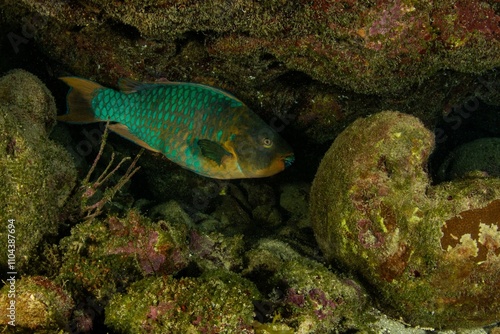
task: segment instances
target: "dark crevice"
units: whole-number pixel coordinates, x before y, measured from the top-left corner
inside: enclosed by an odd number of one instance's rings
[[[435,128],[435,135],[436,145],[434,150],[429,159],[429,172],[434,184],[450,180],[454,177],[450,170],[454,167],[453,161],[457,152],[456,150],[464,145],[475,141],[482,138],[500,138],[500,107],[487,104],[477,98],[469,98],[459,105],[455,106],[438,121]]]
[[[111,27],[113,31],[119,32],[122,36],[130,40],[137,40],[141,38],[141,35],[139,31],[136,27],[121,22],[115,21],[108,21],[109,26]]]

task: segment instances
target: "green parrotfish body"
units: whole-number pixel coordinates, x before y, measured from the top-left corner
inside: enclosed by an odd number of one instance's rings
[[[295,160],[290,146],[275,131],[238,99],[224,91],[201,84],[176,82],[156,83],[144,83],[128,80],[119,81],[120,91],[104,87],[94,82],[76,77],[64,77],[60,79],[72,87],[67,96],[68,114],[58,117],[58,120],[75,123],[86,123],[107,121],[114,122],[108,128],[120,135],[150,150],[163,153],[170,160],[187,169],[204,176],[220,179],[251,178],[271,176],[285,169]]]

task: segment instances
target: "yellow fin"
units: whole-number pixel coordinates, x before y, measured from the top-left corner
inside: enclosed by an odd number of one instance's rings
[[[153,148],[148,144],[130,132],[129,128],[123,124],[117,123],[116,124],[112,124],[107,127],[112,131],[125,138],[137,144],[146,149],[150,150],[154,152],[161,152],[158,150]]]
[[[93,98],[96,90],[104,88],[104,87],[92,81],[76,77],[61,77],[60,79],[70,86],[71,88],[67,95],[67,106],[68,110],[67,114],[56,117],[60,121],[75,123],[88,123],[105,121],[95,117],[91,104]]]

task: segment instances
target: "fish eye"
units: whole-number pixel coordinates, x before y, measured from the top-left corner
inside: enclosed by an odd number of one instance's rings
[[[269,138],[266,137],[262,139],[262,143],[265,148],[269,148],[273,145],[273,141]]]

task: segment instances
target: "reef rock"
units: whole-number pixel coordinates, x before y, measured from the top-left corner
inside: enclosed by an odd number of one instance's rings
[[[500,319],[500,234],[500,178],[456,180],[432,186],[426,170],[427,161],[434,145],[434,136],[419,120],[409,115],[387,111],[364,119],[359,119],[339,135],[321,162],[311,190],[310,216],[317,240],[326,257],[363,276],[372,289],[381,306],[388,314],[416,325],[440,328],[454,328],[486,325]]]
[[[253,283],[233,273],[226,271],[214,271],[206,273],[198,278],[186,278],[176,279],[169,276],[148,277],[131,285],[126,294],[115,294],[106,309],[106,324],[112,328],[122,333],[140,333],[144,332],[159,333],[253,333],[252,325],[254,310],[252,299],[257,299],[260,295]]]
[[[15,237],[15,269],[24,270],[35,255],[37,247],[46,236],[56,234],[59,226],[63,219],[60,214],[60,210],[75,185],[76,173],[73,161],[64,148],[48,139],[48,135],[55,123],[56,109],[53,97],[41,81],[30,73],[20,70],[14,70],[0,79],[0,178],[2,182],[0,189],[0,221],[14,223],[14,230],[9,232]],[[0,263],[7,263],[7,252],[3,250],[0,254]],[[0,240],[7,240],[7,231],[4,227],[0,232]]]
[[[367,295],[363,288],[351,279],[344,279],[333,273],[322,264],[301,255],[286,243],[275,239],[261,239],[252,250],[246,254],[248,266],[244,271],[245,276],[253,277],[266,292],[269,299],[255,301],[257,323],[255,329],[270,330],[256,333],[276,333],[271,330],[273,325],[285,325],[291,327],[290,331],[276,332],[277,333],[295,333],[299,334],[314,333],[349,332],[353,330],[365,330],[367,324],[373,320],[370,310],[367,306]]]
[[[59,286],[45,277],[39,276],[26,276],[19,280],[13,282],[9,282],[0,291],[0,306],[2,310],[2,317],[0,317],[0,324],[5,330],[7,325],[12,329],[16,329],[16,333],[26,332],[47,333],[55,333],[70,329],[69,319],[74,303],[70,296]],[[72,327],[70,332],[74,332]]]
[[[372,2],[360,0],[346,1],[233,1],[218,1],[146,2],[137,0],[122,2],[92,0],[87,3],[37,0],[7,1],[6,9],[8,21],[25,21],[30,33],[35,33],[46,52],[87,76],[98,73],[101,66],[106,69],[108,77],[134,76],[141,72],[151,72],[170,67],[182,75],[194,70],[199,73],[216,71],[251,88],[256,82],[268,82],[288,71],[300,71],[321,82],[338,84],[358,92],[375,93],[400,91],[436,73],[439,69],[448,68],[463,72],[481,72],[499,65],[499,15],[495,2],[490,0],[424,2],[387,0]],[[188,61],[176,59],[180,48],[192,43],[179,42],[201,40],[206,47],[189,50]],[[20,33],[8,35],[12,48],[19,51],[32,35],[25,36]]]
[[[106,86],[115,86],[120,77],[149,81],[165,78],[175,81],[191,81],[217,86],[235,94],[259,114],[279,128],[286,127],[293,121],[302,134],[320,143],[333,139],[337,132],[357,117],[375,112],[380,107],[427,116],[429,121],[444,108],[460,103],[465,95],[477,96],[498,105],[500,97],[494,84],[498,79],[498,73],[491,70],[500,66],[500,18],[497,1],[491,0],[403,1],[399,0],[299,1],[265,0],[260,1],[224,0],[200,1],[149,1],[135,0],[121,1],[91,0],[87,1],[7,0],[2,8],[5,24],[2,28],[8,32],[5,44],[6,53],[13,61],[29,54],[26,50],[39,50],[35,57],[49,56],[50,76],[59,72],[93,79]]]
[[[60,244],[60,248],[64,254],[58,280],[65,283],[68,290],[76,295],[83,289],[87,295],[92,295],[99,301],[108,299],[118,291],[147,275],[158,274],[174,274],[186,267],[188,263],[188,250],[185,241],[187,237],[187,229],[181,225],[173,225],[164,221],[159,221],[154,223],[134,210],[129,210],[126,217],[120,218],[111,215],[102,220],[93,220],[84,222],[77,225],[71,230],[71,235],[62,239]]]

